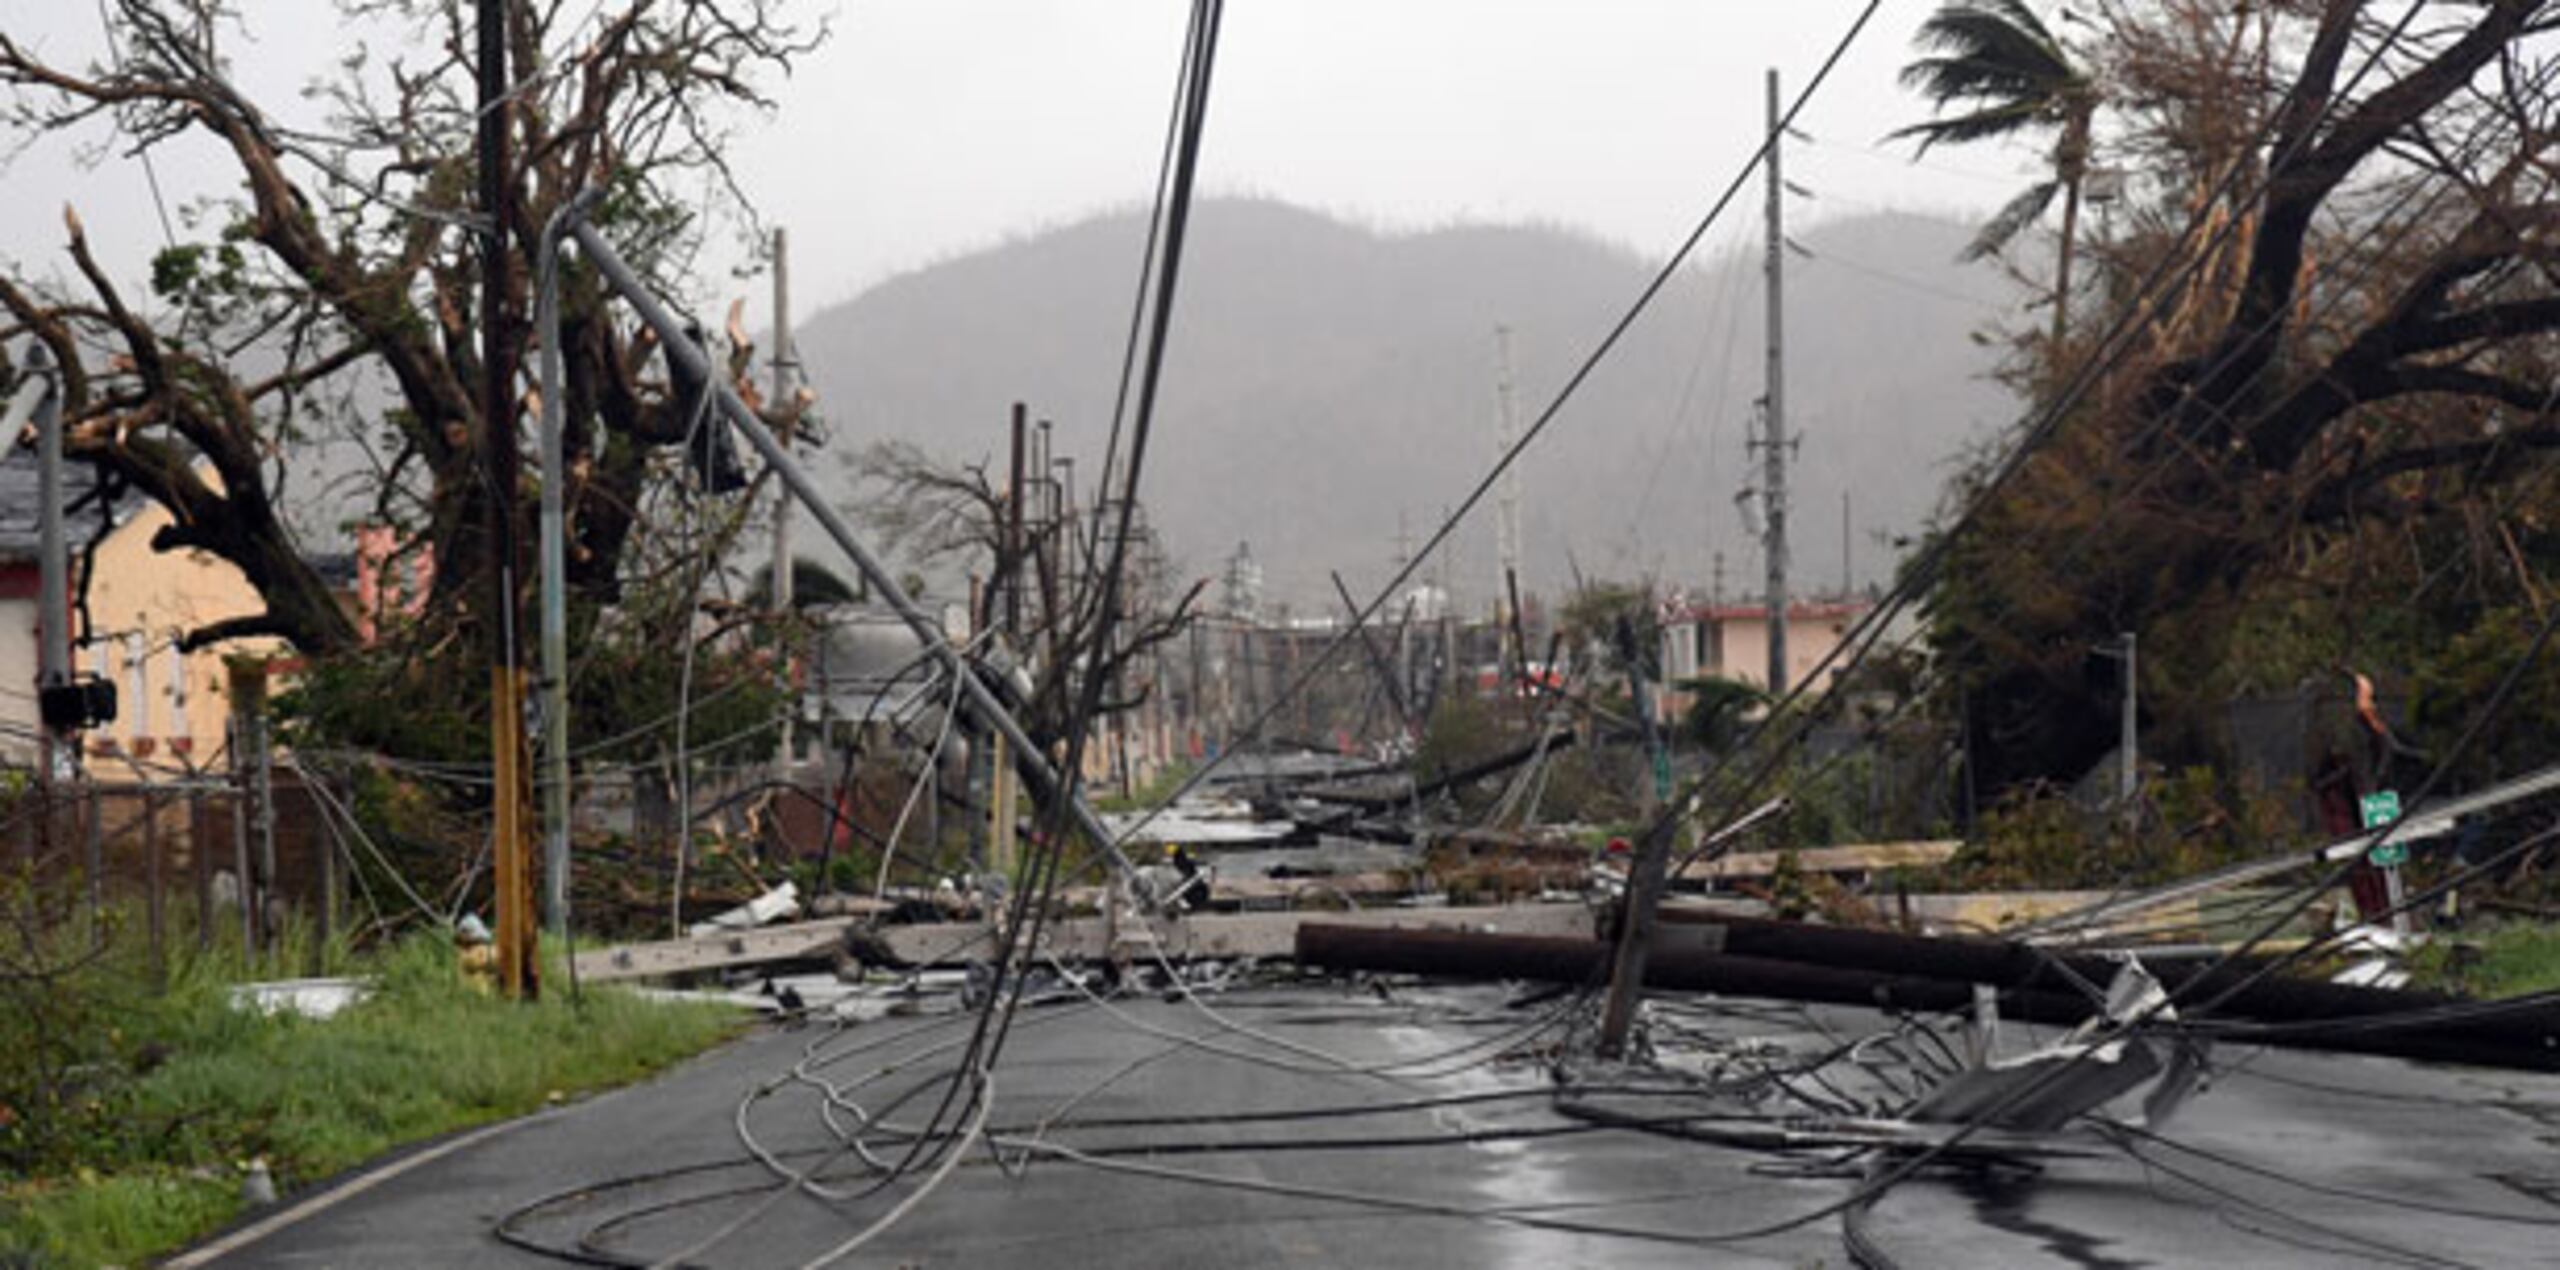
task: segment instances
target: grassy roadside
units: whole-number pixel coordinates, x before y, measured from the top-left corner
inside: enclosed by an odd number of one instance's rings
[[[2414,986],[2463,994],[2483,999],[2496,999],[2560,988],[2560,926],[2526,923],[2509,923],[2483,929],[2468,930],[2452,938],[2441,937],[2413,959]]]
[[[574,1006],[558,973],[543,1001],[529,1006],[501,1002],[460,983],[444,942],[423,936],[348,960],[346,971],[373,979],[374,995],[329,1020],[257,1016],[228,1006],[228,978],[209,959],[174,968],[167,992],[147,994],[131,983],[87,984],[106,1000],[94,1024],[102,1030],[80,1094],[55,1108],[46,1143],[31,1141],[27,1121],[9,1114],[0,1134],[27,1172],[0,1181],[0,1265],[133,1265],[180,1246],[239,1216],[243,1170],[250,1159],[265,1158],[281,1193],[290,1193],[409,1142],[521,1114],[568,1096],[632,1081],[738,1033],[745,1020],[728,1007],[650,1002],[617,990],[589,988]]]

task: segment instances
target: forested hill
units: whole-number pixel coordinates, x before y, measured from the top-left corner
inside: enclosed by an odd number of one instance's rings
[[[1496,450],[1496,326],[1509,327],[1521,425],[1535,418],[1655,268],[1630,251],[1549,226],[1473,226],[1390,234],[1272,201],[1217,200],[1196,210],[1143,496],[1188,571],[1210,573],[1239,540],[1249,540],[1277,595],[1302,605],[1328,603],[1328,568],[1372,586],[1389,565],[1402,520],[1418,538],[1481,477]],[[1853,495],[1855,570],[1862,584],[1891,566],[1878,537],[1918,526],[1964,443],[2008,423],[2014,405],[1986,376],[1993,355],[1976,337],[2014,293],[1996,269],[1954,263],[1970,227],[1920,215],[1874,214],[1816,224],[1795,237],[1812,255],[1788,258],[1788,412],[1802,442],[1794,470],[1796,564],[1808,586],[1837,586],[1841,568],[1841,491]],[[1758,467],[1744,440],[1763,372],[1761,257],[1729,237],[1725,252],[1683,272],[1527,454],[1522,497],[1525,586],[1552,591],[1569,576],[1658,576],[1675,585],[1705,585],[1718,549],[1735,590],[1760,570],[1733,496]],[[904,436],[955,460],[1001,454],[1008,403],[1020,398],[1058,424],[1061,452],[1099,456],[1116,382],[1145,219],[1135,212],[1089,219],[921,269],[812,316],[797,333],[841,453],[882,435]],[[1456,541],[1455,580],[1462,601],[1482,602],[1496,572],[1490,504]]]

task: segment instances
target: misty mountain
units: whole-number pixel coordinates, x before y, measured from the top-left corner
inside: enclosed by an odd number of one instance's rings
[[[1332,604],[1328,568],[1372,589],[1388,574],[1402,525],[1418,542],[1482,478],[1497,451],[1496,326],[1509,327],[1517,420],[1525,430],[1651,276],[1654,264],[1614,245],[1551,227],[1470,225],[1422,232],[1381,232],[1273,201],[1209,200],[1196,208],[1141,498],[1189,574],[1213,573],[1241,540],[1264,566],[1272,595],[1303,607]],[[2010,300],[2009,284],[1993,269],[1953,262],[1971,227],[1935,217],[1880,213],[1818,224],[1798,234],[1787,277],[1788,412],[1801,441],[1790,476],[1799,589],[1836,589],[1842,573],[1842,491],[1853,498],[1855,574],[1860,586],[1891,570],[1882,538],[1920,525],[1964,444],[2009,422],[2015,406],[1986,376],[1993,355],[1973,338]],[[1560,591],[1573,567],[1590,577],[1653,577],[1703,593],[1721,551],[1728,593],[1756,585],[1762,562],[1734,501],[1760,467],[1744,442],[1763,378],[1761,256],[1736,247],[1680,274],[1525,454],[1521,490],[1524,590]],[[1141,211],[1091,218],[913,272],[813,316],[796,334],[840,454],[881,436],[905,436],[954,461],[1001,457],[1010,402],[1057,421],[1058,444],[1090,482],[1105,440],[1145,225]],[[1492,498],[1455,536],[1443,563],[1462,604],[1484,604],[1498,576]]]

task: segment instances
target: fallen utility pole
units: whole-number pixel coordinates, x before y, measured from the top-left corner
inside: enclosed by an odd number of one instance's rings
[[[2394,993],[2399,1004],[2392,1014],[2246,1025],[2195,1025],[2201,1035],[2229,1033],[2251,1043],[2538,1071],[2560,1071],[2560,1019],[2550,1005],[2483,1016],[2455,1032],[2431,1013],[2453,1003],[2479,1010],[2489,1003],[2454,1003],[2429,993]],[[1644,982],[1647,987],[1821,1003],[1894,1011],[1963,1013],[1975,1005],[1974,983],[1958,979],[1817,964],[1724,952],[1714,926],[1666,929],[1647,953]],[[1302,967],[1342,971],[1378,971],[1477,979],[1525,979],[1596,987],[1607,973],[1614,949],[1608,940],[1440,931],[1387,931],[1309,922],[1297,927],[1296,959]],[[2070,1027],[2103,1010],[2084,993],[2020,988],[2000,994],[2003,1017]]]
[[[2122,963],[2107,955],[2053,951],[2016,941],[1906,935],[1902,933],[1733,916],[1703,917],[1667,912],[1663,921],[1718,933],[1710,937],[1725,953],[1812,965],[1987,984],[1998,988],[2064,992],[2102,990]],[[2371,1019],[2420,1010],[2445,1010],[2479,1004],[2440,993],[2375,988],[2263,973],[2259,963],[2222,963],[2204,965],[2145,962],[2157,980],[2180,1001],[2217,1001],[2215,1016],[2291,1025]],[[2429,1026],[2440,1038],[2472,1038],[2488,1044],[2560,1047],[2560,1005],[2545,1005],[2466,1022],[2455,1016]]]
[[[939,624],[909,597],[889,567],[863,542],[756,414],[745,405],[705,351],[685,336],[682,324],[593,225],[581,219],[569,227],[587,259],[659,337],[663,354],[685,373],[703,383],[715,407],[761,455],[790,492],[806,505],[822,530],[846,553],[874,591],[901,618],[959,686],[961,705],[975,723],[998,733],[1006,743],[1008,755],[1036,798],[1046,803],[1065,799],[1077,828],[1084,832],[1125,876],[1133,870],[1114,837],[1079,793],[1074,792],[979,674],[973,663],[952,644]]]
[[[2308,850],[2291,850],[2267,859],[2240,863],[2135,895],[2096,904],[2023,927],[2018,933],[2041,941],[2066,941],[2076,936],[2101,931],[2102,924],[2134,913],[2155,909],[2194,896],[2272,878],[2304,868],[2345,862],[2387,843],[2405,843],[2451,832],[2459,818],[2560,789],[2560,764],[2555,764],[2467,795],[2410,808],[2396,820]]]
[[[1541,753],[1565,749],[1575,744],[1579,734],[1570,729],[1558,729],[1548,732],[1543,739],[1514,748],[1394,794],[1374,794],[1349,790],[1312,787],[1300,791],[1307,797],[1318,801],[1344,804],[1370,811],[1389,811],[1450,788],[1510,769],[1535,758]]]

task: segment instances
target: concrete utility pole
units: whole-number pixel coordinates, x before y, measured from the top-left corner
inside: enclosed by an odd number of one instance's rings
[[[48,349],[39,341],[30,346],[29,377],[42,383],[33,411],[38,438],[39,480],[39,515],[38,700],[66,689],[71,682],[69,646],[69,572],[63,526],[63,469],[60,386]],[[71,775],[77,752],[67,729],[57,729],[54,719],[43,719],[39,777],[46,787]],[[53,818],[49,797],[39,814],[39,826],[50,828]]]
[[[1520,554],[1519,522],[1520,480],[1517,463],[1503,469],[1499,494],[1497,527],[1498,571],[1495,577],[1497,644],[1505,643],[1514,618],[1513,605]],[[1496,392],[1498,411],[1497,460],[1509,454],[1515,444],[1517,432],[1510,327],[1498,324],[1495,329],[1497,364]],[[1505,659],[1525,659],[1526,649],[1510,649]]]
[[[500,983],[508,996],[528,999],[538,994],[538,963],[525,820],[528,765],[524,724],[522,662],[516,639],[516,547],[513,518],[519,463],[515,407],[515,348],[506,306],[513,277],[507,230],[513,219],[508,147],[511,102],[507,54],[508,0],[477,0],[478,169],[481,225],[481,322],[483,342],[482,453],[489,506],[484,537],[485,615],[492,652],[493,868]]]
[[[791,443],[789,406],[793,377],[799,369],[790,331],[787,241],[786,230],[777,226],[773,232],[773,335],[769,363],[772,407],[784,421],[779,439],[786,448]],[[793,496],[787,490],[777,490],[774,524],[770,590],[773,610],[786,622],[793,611],[795,583],[791,546]],[[786,771],[796,757],[794,729],[799,702],[791,684],[790,658],[782,658],[782,706],[778,730],[779,762]]]
[[[1766,153],[1766,355],[1763,438],[1767,630],[1767,689],[1772,695],[1783,694],[1788,687],[1787,618],[1788,591],[1787,500],[1785,481],[1787,438],[1784,404],[1783,341],[1783,261],[1784,257],[1782,152],[1784,136],[1778,72],[1773,67],[1766,75],[1768,134]]]

